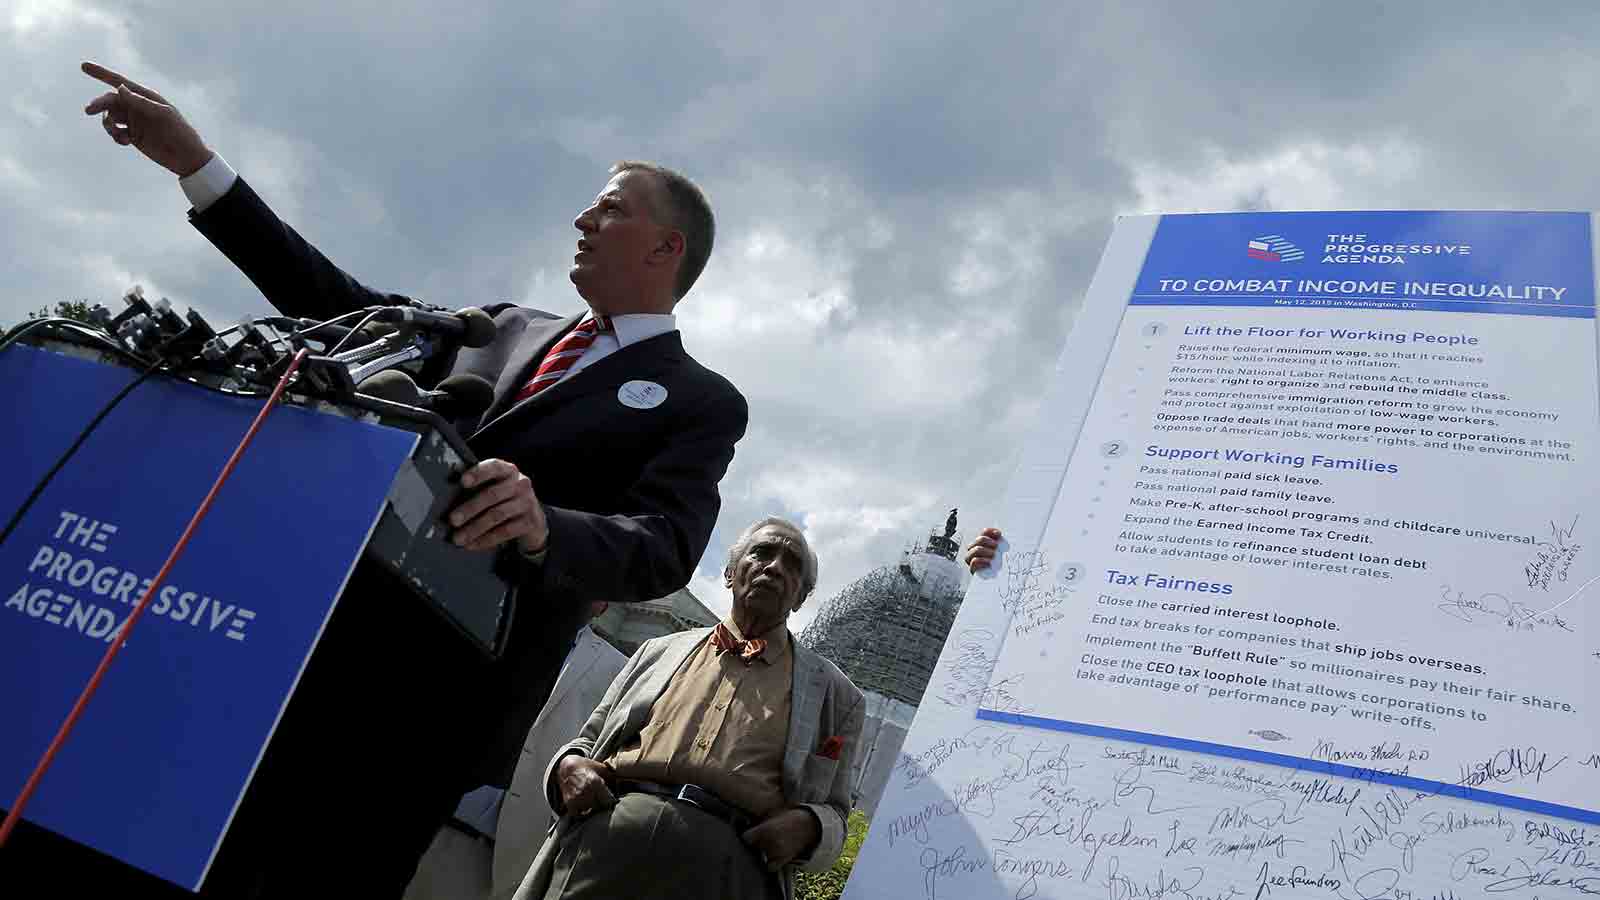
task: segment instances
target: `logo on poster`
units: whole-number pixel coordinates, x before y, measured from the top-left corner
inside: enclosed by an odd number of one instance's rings
[[[1405,265],[1409,256],[1466,256],[1472,254],[1472,246],[1468,244],[1416,243],[1382,243],[1369,238],[1365,233],[1350,234],[1328,234],[1322,263]]]
[[[1247,253],[1250,258],[1275,262],[1297,261],[1304,258],[1304,252],[1296,245],[1276,234],[1260,236],[1249,240],[1247,246]]]

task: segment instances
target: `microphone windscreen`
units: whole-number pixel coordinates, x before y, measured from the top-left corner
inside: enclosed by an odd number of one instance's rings
[[[473,418],[480,415],[492,405],[494,397],[494,389],[490,382],[481,376],[463,373],[451,376],[441,381],[437,387],[437,391],[448,395],[451,399],[451,409],[447,413],[440,411],[445,418],[455,420]]]
[[[357,393],[410,406],[418,406],[420,401],[420,392],[415,382],[407,373],[393,369],[380,372],[363,381],[357,388]]]
[[[469,348],[481,348],[489,345],[495,338],[497,327],[492,318],[480,308],[473,307],[460,310],[457,314],[465,326],[461,341],[462,345]]]

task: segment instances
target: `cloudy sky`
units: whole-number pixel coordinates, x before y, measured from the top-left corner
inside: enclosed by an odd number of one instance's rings
[[[64,297],[113,302],[134,282],[223,323],[266,309],[263,299],[184,221],[186,203],[173,178],[108,138],[80,109],[99,89],[76,70],[79,59],[95,59],[163,92],[272,205],[334,260],[369,284],[456,307],[506,299],[562,313],[581,308],[565,274],[575,236],[571,223],[620,157],[653,158],[687,171],[709,190],[719,217],[719,246],[703,279],[677,311],[689,352],[736,383],[751,401],[751,426],[723,483],[723,515],[693,588],[713,608],[727,608],[717,577],[724,548],[745,522],[771,512],[801,520],[821,557],[823,600],[960,509],[963,537],[992,518],[1099,254],[1117,215],[1158,212],[1352,208],[1600,209],[1599,8],[1592,3],[946,3],[693,4],[649,9],[636,3],[405,3],[0,0],[0,66],[8,75],[0,134],[1,324]]]

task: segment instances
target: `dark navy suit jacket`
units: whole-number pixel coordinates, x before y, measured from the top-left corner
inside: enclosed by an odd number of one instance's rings
[[[479,457],[507,459],[530,477],[550,524],[549,550],[543,565],[532,565],[506,551],[522,588],[506,656],[488,689],[501,694],[491,705],[496,722],[487,768],[497,783],[508,779],[517,754],[591,601],[627,602],[658,598],[686,585],[708,542],[719,511],[718,485],[747,426],[747,404],[737,388],[687,355],[676,330],[624,347],[522,403],[512,401],[548,349],[581,320],[504,304],[485,307],[498,326],[493,343],[432,361],[423,369],[423,385],[456,373],[475,373],[495,385],[495,403],[478,421],[456,423]],[[222,197],[190,221],[240,269],[275,307],[288,315],[324,319],[369,305],[408,303],[407,297],[374,291],[341,270],[268,208],[242,178]],[[638,409],[619,401],[619,388],[636,379],[664,386],[667,399],[651,409]]]

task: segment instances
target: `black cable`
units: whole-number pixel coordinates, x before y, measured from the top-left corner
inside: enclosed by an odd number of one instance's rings
[[[31,331],[74,320],[51,317],[32,319],[18,324],[6,332],[4,336],[0,336],[0,352],[15,343]]]
[[[41,329],[60,332],[69,332],[78,337],[77,341],[62,339],[81,346],[84,339],[91,340],[104,351],[114,353],[141,367],[151,365],[155,360],[131,350],[109,333],[96,326],[92,326],[70,318],[50,317],[27,321],[16,326],[0,338],[0,353],[34,331]]]
[[[154,364],[157,359],[132,350],[106,331],[93,326],[88,326],[74,320],[53,320],[50,324],[51,330],[70,333],[81,339],[91,340],[103,350],[113,353],[141,367]],[[66,342],[82,346],[82,340],[76,341],[63,337]]]
[[[53,466],[40,480],[0,533],[0,546],[8,539],[20,522],[48,485],[72,457],[109,413],[136,387],[161,368],[162,363],[156,362],[148,367],[108,402],[80,433],[71,446],[64,452]]]
[[[337,315],[332,318],[317,322],[313,325],[298,329],[295,333],[315,330],[330,325],[336,325],[342,321],[361,316],[372,315],[381,310],[369,308],[361,308]]]

